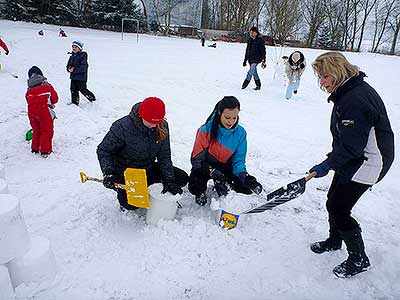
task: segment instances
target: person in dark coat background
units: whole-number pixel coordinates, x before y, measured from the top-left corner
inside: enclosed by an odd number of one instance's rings
[[[394,160],[394,136],[384,104],[377,92],[364,80],[365,74],[356,66],[350,64],[340,52],[329,52],[319,55],[312,65],[315,72],[318,76],[321,89],[330,94],[328,101],[333,102],[330,129],[333,137],[332,150],[324,161],[310,169],[310,173],[316,171],[316,177],[322,177],[328,174],[329,170],[334,170],[335,172],[327,197],[326,205],[329,218],[329,236],[327,240],[314,243],[310,246],[312,251],[319,254],[325,252],[340,249],[344,240],[349,256],[346,260],[332,270],[337,277],[350,277],[366,270],[371,264],[366,254],[359,224],[351,215],[351,210],[363,194],[374,184],[378,182],[386,175]]]
[[[113,183],[125,183],[123,174],[126,168],[138,168],[146,170],[147,182],[148,185],[161,182],[163,185],[163,193],[169,192],[174,195],[183,193],[182,187],[186,185],[188,181],[188,176],[186,172],[172,165],[168,124],[164,118],[165,114],[165,107],[164,103],[161,99],[154,97],[150,97],[134,105],[130,114],[114,122],[102,142],[98,145],[97,154],[101,169],[103,173],[103,183],[105,187],[116,190],[118,194],[117,197],[121,206],[121,210],[133,210],[138,208],[128,204],[125,190],[115,188]]]
[[[72,52],[67,64],[66,68],[70,75],[71,82],[70,86],[71,94],[71,103],[78,105],[79,103],[79,91],[91,102],[95,101],[96,99],[95,95],[91,91],[87,89],[88,69],[88,63],[87,61],[88,57],[87,53],[83,51],[84,44],[80,41],[74,41],[72,44]]]
[[[266,53],[265,44],[263,40],[260,36],[257,27],[252,27],[250,30],[250,37],[248,40],[243,65],[245,67],[249,61],[250,68],[244,81],[242,85],[242,89],[246,88],[250,82],[253,76],[255,81],[256,85],[255,90],[261,90],[261,82],[257,72],[257,66],[260,62],[263,69],[266,67]]]

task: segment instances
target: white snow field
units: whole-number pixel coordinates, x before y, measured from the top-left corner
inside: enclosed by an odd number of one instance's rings
[[[328,229],[325,205],[326,195],[333,174],[309,182],[305,193],[298,198],[264,213],[240,218],[237,228],[225,232],[215,223],[209,204],[200,208],[186,188],[175,221],[159,221],[157,226],[146,226],[144,212],[121,213],[114,192],[97,183],[81,183],[79,179],[80,170],[94,177],[102,177],[95,150],[113,121],[129,113],[133,104],[149,96],[157,96],[165,101],[170,128],[173,163],[190,172],[190,156],[197,128],[203,124],[216,103],[225,95],[235,95],[241,102],[240,123],[246,128],[248,136],[247,168],[269,191],[299,178],[330,151],[329,121],[332,104],[326,101],[327,95],[320,90],[310,64],[322,51],[302,48],[308,63],[298,94],[289,101],[284,99],[285,91],[284,82],[280,74],[274,79],[273,62],[269,59],[265,70],[259,69],[262,85],[261,91],[253,91],[254,81],[245,91],[240,88],[248,68],[242,68],[245,45],[218,42],[216,48],[201,47],[199,40],[140,35],[138,44],[134,34],[127,34],[122,42],[120,33],[64,27],[68,38],[58,38],[59,26],[44,25],[0,20],[0,34],[10,49],[10,55],[0,57],[3,68],[0,74],[0,159],[4,166],[9,192],[19,198],[29,233],[49,238],[57,262],[58,274],[53,282],[21,284],[16,290],[17,299],[55,300],[127,299],[291,299],[327,300],[368,299],[392,300],[400,299],[400,215],[399,160],[395,161],[386,178],[363,196],[352,212],[362,226],[367,253],[373,265],[371,269],[350,279],[337,279],[332,272],[332,268],[347,258],[346,250],[318,255],[309,250],[310,243],[327,237]],[[38,65],[59,94],[60,100],[56,107],[58,118],[55,122],[54,152],[47,160],[31,153],[29,143],[25,141],[25,132],[30,128],[25,98],[27,71],[33,65]],[[366,53],[345,53],[347,58],[366,72],[368,81],[384,99],[395,135],[400,131],[399,73],[400,58]],[[81,96],[81,106],[70,105],[69,78],[65,68],[71,44],[74,39],[82,40],[89,55],[89,74],[88,87],[99,99],[91,104]],[[269,57],[273,57],[278,50],[268,47]],[[281,55],[287,55],[296,49],[286,48]],[[44,37],[36,33],[41,29],[45,31]],[[19,78],[12,78],[11,73],[18,74]],[[396,142],[396,156],[400,154]]]

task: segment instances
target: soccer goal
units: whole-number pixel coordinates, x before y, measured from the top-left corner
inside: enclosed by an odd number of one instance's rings
[[[139,20],[138,19],[126,18],[122,18],[121,34],[121,38],[123,41],[124,37],[124,23],[125,21],[129,21],[136,22],[136,27],[137,43],[138,41],[139,24]]]

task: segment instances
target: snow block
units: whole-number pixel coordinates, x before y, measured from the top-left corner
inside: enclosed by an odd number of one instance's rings
[[[179,195],[173,195],[169,193],[162,194],[162,184],[156,184],[149,187],[150,204],[150,208],[147,210],[146,221],[147,224],[156,225],[160,219],[171,220],[175,219],[176,213],[178,206],[178,202],[182,197]]]
[[[8,185],[5,179],[0,178],[0,194],[8,194]]]
[[[5,170],[4,165],[0,163],[0,179],[5,179]]]
[[[15,298],[14,289],[13,291],[13,286],[12,286],[8,270],[5,266],[0,266],[0,300],[14,300]]]
[[[0,265],[10,261],[15,258],[23,255],[30,249],[30,238],[25,223],[19,201],[15,196],[8,194],[0,194]]]
[[[56,275],[56,265],[55,258],[50,245],[50,241],[43,237],[37,236],[33,236],[31,240],[32,247],[26,254],[13,260],[6,264],[9,270],[11,281],[14,288],[23,283],[36,282],[41,282],[45,280],[53,280]]]

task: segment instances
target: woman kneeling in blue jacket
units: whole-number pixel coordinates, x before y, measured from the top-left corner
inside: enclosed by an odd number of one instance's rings
[[[254,192],[258,194],[262,191],[262,185],[257,181],[255,177],[248,174],[246,169],[245,162],[247,147],[246,132],[244,128],[238,124],[239,119],[240,105],[239,101],[233,96],[225,96],[222,100],[217,103],[213,111],[207,119],[205,124],[198,129],[191,157],[192,168],[189,181],[189,190],[195,197],[197,204],[204,206],[207,202],[206,190],[208,180],[213,178],[214,184],[214,188],[219,196],[226,196],[230,187],[238,193],[250,194]]]

